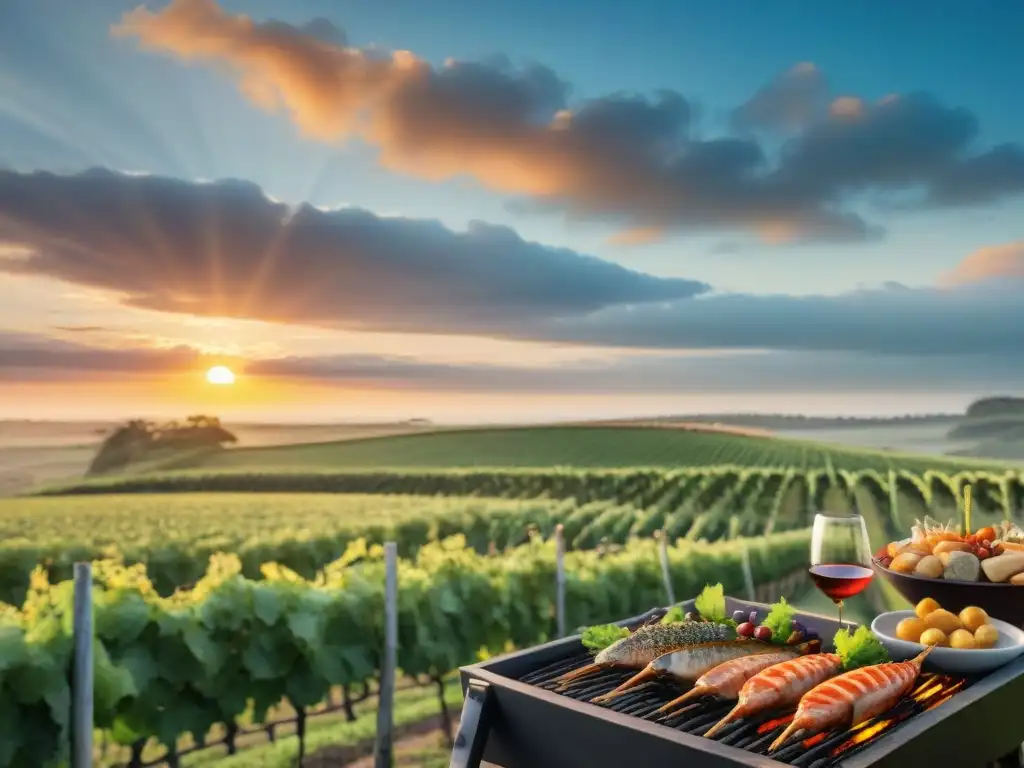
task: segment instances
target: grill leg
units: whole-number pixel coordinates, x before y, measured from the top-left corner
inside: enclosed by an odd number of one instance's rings
[[[989,764],[989,768],[1019,768],[1024,765],[1024,745],[994,762]]]
[[[472,678],[468,684],[461,717],[449,768],[480,768],[489,724],[491,693],[489,684]]]

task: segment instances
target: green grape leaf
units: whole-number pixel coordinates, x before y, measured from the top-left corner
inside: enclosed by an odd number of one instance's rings
[[[183,640],[189,650],[208,673],[216,671],[224,662],[226,653],[224,648],[213,641],[204,628],[197,624],[193,624],[186,627],[183,632]]]
[[[225,589],[221,587],[207,597],[200,606],[199,613],[200,620],[209,628],[222,628],[228,631],[235,632],[241,630],[247,618],[247,609],[245,603],[238,600],[235,590]]]
[[[122,715],[120,715],[115,718],[110,730],[111,737],[114,742],[126,746],[132,744],[145,736],[143,732],[129,725],[128,718]]]
[[[0,766],[9,766],[19,747],[19,743],[24,739],[21,729],[21,712],[15,702],[0,694],[0,722],[3,728],[4,738],[0,738]]]
[[[253,643],[246,648],[242,655],[242,662],[251,674],[254,680],[271,680],[277,677],[276,666],[269,651],[259,643]]]
[[[149,684],[159,673],[158,665],[150,650],[145,645],[132,645],[116,661],[117,667],[125,670],[130,674],[133,684],[137,691],[145,691]]]
[[[323,620],[320,614],[307,610],[300,610],[287,616],[288,628],[294,636],[310,646],[316,645],[320,636]]]
[[[268,680],[286,676],[298,658],[299,653],[291,637],[283,633],[263,632],[249,638],[249,642],[242,655],[242,662],[255,679]]]
[[[266,720],[268,710],[280,703],[283,696],[279,680],[250,680],[249,685],[249,691],[252,701],[252,722],[262,722]]]
[[[62,730],[67,729],[70,725],[71,703],[71,694],[69,685],[63,685],[52,689],[46,692],[44,699],[50,710],[51,716],[53,720]]]
[[[309,707],[323,700],[326,696],[330,688],[329,683],[319,674],[306,663],[299,663],[289,671],[285,683],[285,694],[295,707]]]
[[[8,688],[14,700],[23,704],[33,704],[59,694],[60,688],[67,686],[64,665],[38,647],[30,647],[30,658],[21,666],[8,672]]]
[[[279,597],[272,587],[257,586],[252,592],[254,614],[264,625],[271,626],[279,619],[282,612],[282,605]]]
[[[119,702],[124,699],[138,695],[139,691],[135,684],[132,673],[127,666],[113,664],[102,643],[96,641],[94,657],[94,709],[97,725],[102,727],[111,725],[110,718]]]
[[[438,595],[438,605],[441,611],[446,614],[457,615],[463,613],[463,605],[458,595],[454,593],[449,585],[445,585],[440,591]]]
[[[140,594],[125,591],[114,594],[109,592],[96,606],[95,615],[95,631],[98,638],[115,640],[122,644],[132,643],[141,633],[149,620],[150,614],[149,606]]]
[[[173,684],[186,684],[203,673],[203,666],[186,644],[182,635],[175,637],[162,638],[154,651],[154,657],[161,678]]]
[[[313,667],[321,676],[332,684],[342,684],[348,682],[348,670],[344,648],[332,645],[321,645],[313,649],[311,662]]]
[[[19,627],[7,625],[0,625],[0,673],[7,669],[16,668],[27,661],[29,654],[25,642],[25,634]]]

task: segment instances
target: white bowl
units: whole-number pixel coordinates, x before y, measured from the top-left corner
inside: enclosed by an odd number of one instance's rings
[[[930,653],[925,662],[925,668],[931,667],[942,672],[964,674],[976,674],[991,671],[1012,661],[1024,653],[1024,631],[1008,623],[990,617],[988,621],[999,631],[999,638],[995,646],[989,649],[958,649],[938,647]],[[925,648],[924,644],[902,640],[896,637],[896,627],[901,620],[916,615],[911,609],[884,613],[876,617],[871,625],[871,629],[885,647],[894,661],[901,661],[915,657]]]

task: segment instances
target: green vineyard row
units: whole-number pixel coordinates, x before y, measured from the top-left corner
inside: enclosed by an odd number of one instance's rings
[[[462,532],[478,553],[522,544],[531,525],[547,535],[559,521],[565,525],[567,546],[585,550],[605,543],[618,544],[665,529],[671,539],[717,540],[809,526],[813,510],[862,512],[875,545],[906,535],[914,520],[929,514],[943,521],[958,516],[963,484],[972,484],[976,522],[982,524],[1019,516],[1024,508],[1024,484],[1019,473],[926,473],[722,467],[667,471],[461,471],[409,473],[193,473],[143,476],[101,486],[109,495],[58,496],[0,501],[0,599],[17,602],[23,597],[31,570],[42,562],[53,580],[68,578],[73,561],[118,554],[128,562],[145,562],[161,595],[200,579],[209,555],[220,550],[239,554],[245,576],[258,579],[262,562],[278,561],[308,578],[339,555],[352,539],[397,540],[402,556],[412,556],[424,543]]]
[[[277,564],[264,565],[262,580],[246,579],[237,555],[216,555],[196,587],[164,598],[157,594],[142,565],[128,567],[111,560],[94,563],[96,654],[95,722],[117,743],[132,744],[151,739],[170,746],[186,732],[201,740],[214,724],[230,724],[247,712],[258,723],[268,708],[286,700],[299,709],[321,702],[332,686],[356,684],[378,675],[384,628],[384,572],[378,549],[356,542],[312,582]],[[497,557],[478,554],[459,536],[422,546],[415,558],[399,561],[399,666],[403,674],[438,679],[461,665],[515,646],[524,647],[550,639],[554,631],[555,556],[553,544],[536,538]],[[66,745],[69,728],[72,582],[51,585],[42,569],[36,570],[23,608],[4,607],[0,620],[0,768],[40,768],[66,756],[54,751]],[[617,552],[577,551],[566,554],[566,626],[574,627],[633,615],[666,601],[656,543],[638,539]],[[702,546],[683,541],[669,548],[670,572],[676,596],[695,595],[707,582],[721,582],[729,593],[743,589],[742,550],[747,548],[755,582],[769,581],[804,566],[809,532],[799,531]]]
[[[613,501],[630,504],[641,509],[664,504],[673,494],[686,493],[706,478],[726,476],[749,485],[735,492],[742,496],[772,496],[777,490],[772,481],[780,479],[803,486],[817,499],[831,488],[846,492],[859,485],[873,488],[886,496],[892,484],[922,505],[956,508],[964,483],[972,484],[977,501],[987,512],[1011,514],[1024,505],[1024,471],[1016,469],[962,471],[950,474],[934,470],[915,472],[907,470],[839,469],[829,465],[818,468],[722,465],[689,467],[678,470],[652,469],[589,470],[568,469],[536,470],[503,469],[497,470],[281,471],[190,471],[147,474],[79,483],[43,491],[40,496],[152,493],[220,492],[343,493],[574,499],[578,503]],[[725,481],[721,493],[734,493],[734,483]]]

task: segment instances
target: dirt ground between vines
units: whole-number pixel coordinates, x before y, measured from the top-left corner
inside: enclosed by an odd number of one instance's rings
[[[443,745],[440,714],[421,721],[396,728],[396,740],[394,746],[396,768],[400,766],[407,768],[420,768],[423,764],[422,759],[423,753],[435,751],[439,754],[446,751]],[[351,745],[326,747],[311,754],[303,762],[304,768],[373,768],[374,762],[373,756],[374,742],[370,740]],[[458,722],[454,721],[452,728],[453,735],[457,730]]]

